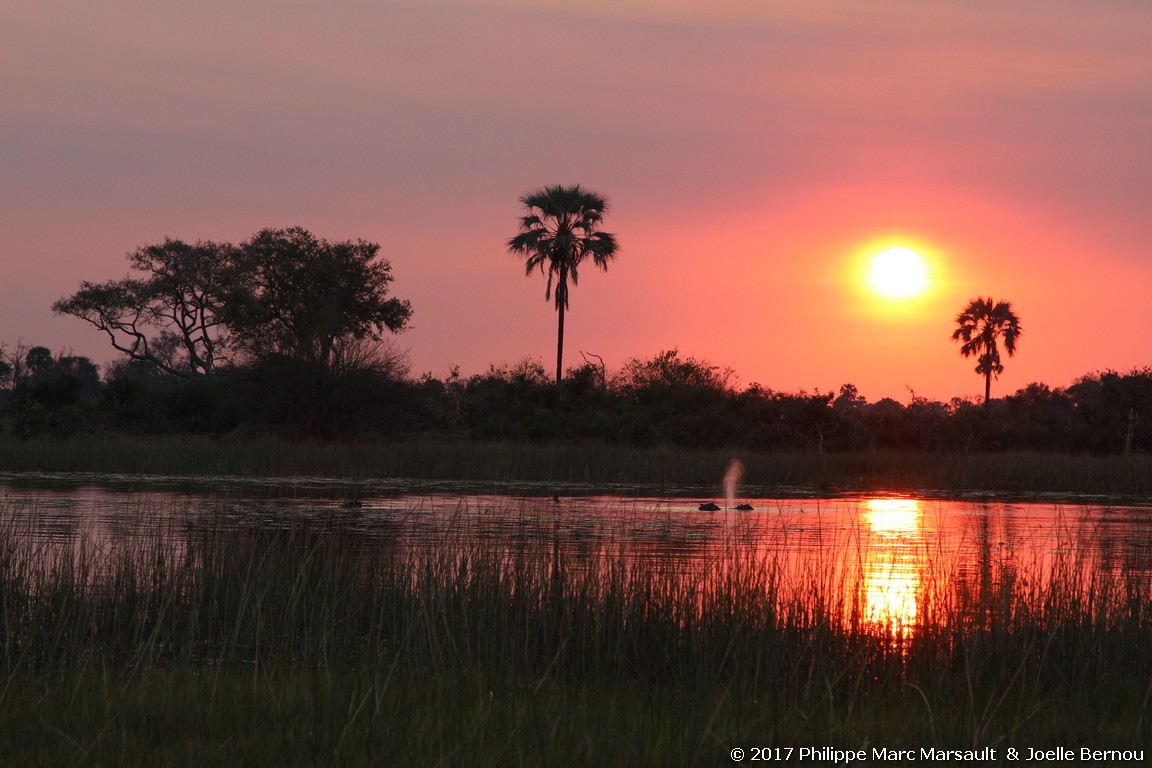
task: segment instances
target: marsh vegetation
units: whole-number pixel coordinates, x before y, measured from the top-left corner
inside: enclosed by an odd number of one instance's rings
[[[733,457],[745,464],[744,481],[766,496],[791,491],[828,493],[882,491],[966,493],[970,492],[1035,493],[1073,498],[1087,494],[1147,497],[1152,491],[1152,455],[1109,456],[1052,454],[1030,451],[960,454],[937,454],[900,450],[817,453],[805,451],[767,452],[733,449],[638,448],[618,445],[528,444],[451,439],[365,440],[335,443],[267,435],[227,441],[205,436],[141,436],[106,434],[29,440],[0,436],[0,465],[6,473],[82,473],[71,482],[84,482],[83,473],[142,475],[141,482],[161,476],[186,485],[211,484],[230,477],[320,477],[350,481],[413,480],[460,482],[487,489],[527,482],[537,484],[540,495],[586,493],[599,488],[632,489],[636,492],[673,493],[689,487],[715,489]]]

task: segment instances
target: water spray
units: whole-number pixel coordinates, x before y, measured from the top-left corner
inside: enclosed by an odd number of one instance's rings
[[[724,485],[727,510],[732,510],[734,506],[735,489],[742,476],[744,470],[744,466],[740,460],[733,458],[729,464],[723,480]]]

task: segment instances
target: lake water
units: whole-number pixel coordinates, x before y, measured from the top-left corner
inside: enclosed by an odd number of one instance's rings
[[[752,505],[753,511],[701,511],[698,506],[712,495],[702,488],[691,495],[657,496],[648,489],[613,489],[608,493],[569,488],[559,497],[532,495],[532,486],[493,488],[491,493],[460,486],[387,480],[352,484],[315,478],[223,479],[207,484],[194,479],[80,475],[0,475],[0,535],[36,552],[46,561],[111,553],[139,541],[162,536],[178,551],[204,526],[231,529],[307,526],[318,533],[337,532],[354,548],[403,547],[432,555],[451,545],[561,557],[574,568],[585,562],[639,562],[693,579],[720,579],[735,566],[770,569],[778,582],[796,591],[811,583],[855,599],[857,619],[909,633],[930,619],[924,608],[929,595],[957,600],[1023,584],[1037,593],[1054,574],[1070,574],[1088,590],[1099,578],[1152,581],[1152,503],[913,497],[895,495],[816,497],[794,490],[778,495],[737,496],[735,501]]]

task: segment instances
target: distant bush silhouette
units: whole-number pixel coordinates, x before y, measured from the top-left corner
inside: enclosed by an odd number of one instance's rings
[[[537,360],[527,359],[467,377],[410,376],[404,352],[367,343],[327,373],[289,357],[270,358],[258,364],[226,367],[210,378],[184,380],[137,360],[110,365],[102,378],[88,359],[22,345],[14,366],[12,350],[0,345],[10,370],[0,381],[0,413],[9,432],[27,437],[101,430],[147,433],[228,434],[237,428],[332,438],[433,436],[442,438],[539,443],[592,443],[684,449],[727,448],[772,452],[797,451],[834,452],[892,450],[943,453],[1012,450],[1094,453],[1152,452],[1152,368],[1087,374],[1063,389],[1036,382],[986,404],[957,397],[946,403],[913,395],[907,405],[887,397],[871,403],[850,383],[833,392],[779,392],[756,384],[740,387],[733,370],[671,350],[627,361],[615,372],[590,362],[569,369],[557,385]]]
[[[57,436],[66,436],[74,433],[83,427],[89,409],[100,396],[100,382],[98,368],[86,357],[67,355],[54,356],[47,347],[36,346],[28,349],[23,358],[22,374],[17,378],[10,393],[9,403],[14,431],[22,437],[31,437],[45,432]]]

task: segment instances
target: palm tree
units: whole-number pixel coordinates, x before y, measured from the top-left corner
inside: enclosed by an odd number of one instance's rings
[[[507,242],[510,252],[525,257],[526,275],[530,276],[537,269],[548,278],[546,301],[554,297],[558,318],[558,333],[556,381],[560,381],[562,374],[564,315],[568,305],[568,283],[577,284],[579,265],[589,256],[595,265],[605,270],[618,251],[615,236],[598,230],[608,206],[605,197],[583,189],[578,185],[567,187],[558,185],[544,188],[521,196],[520,201],[528,210],[520,221],[520,233]]]
[[[990,399],[990,387],[993,374],[998,375],[1003,371],[998,344],[999,338],[1003,339],[1005,349],[1010,357],[1014,355],[1018,338],[1022,333],[1019,319],[1012,309],[1009,301],[996,302],[991,297],[973,299],[956,318],[957,326],[951,337],[953,341],[962,340],[961,353],[964,357],[977,356],[978,363],[974,371],[985,376],[985,389],[984,406],[987,407]]]

